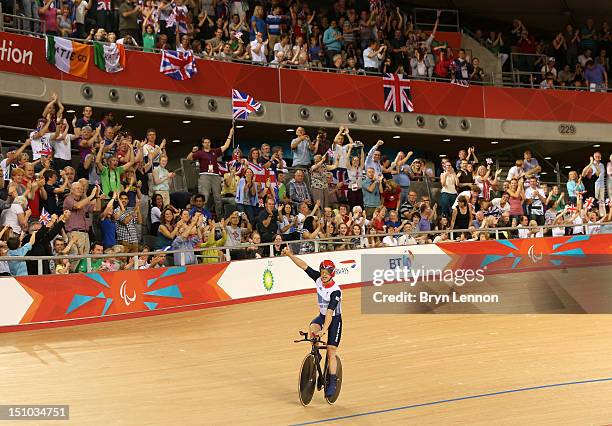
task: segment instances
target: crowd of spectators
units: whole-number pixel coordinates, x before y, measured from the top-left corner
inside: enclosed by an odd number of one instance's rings
[[[419,78],[439,78],[466,81],[483,82],[485,75],[477,58],[470,58],[465,51],[452,50],[445,41],[435,40],[441,12],[438,12],[432,32],[427,32],[414,26],[412,16],[387,2],[358,0],[338,0],[326,10],[312,10],[307,3],[279,1],[261,3],[235,0],[146,0],[142,1],[80,0],[74,1],[46,0],[42,6],[31,0],[16,1],[19,13],[27,17],[39,18],[46,23],[43,27],[35,21],[25,21],[25,30],[82,39],[124,44],[128,48],[140,48],[147,52],[163,49],[188,50],[203,58],[226,60],[243,60],[280,67],[291,66],[314,69],[323,68],[349,73],[400,73]]]
[[[503,68],[509,70],[512,62],[513,71],[518,71],[522,82],[532,84],[538,84],[542,89],[571,88],[579,90],[606,91],[608,87],[608,74],[610,70],[610,62],[609,58],[612,53],[612,36],[608,22],[603,20],[597,26],[593,18],[588,18],[580,28],[575,28],[570,24],[556,34],[538,38],[531,32],[521,20],[515,19],[512,24],[511,30],[504,34],[502,32],[477,30],[474,35],[476,40],[500,57]],[[512,61],[507,60],[511,53],[516,54]]]
[[[90,105],[83,108],[81,117],[67,117],[61,102],[54,94],[25,143],[7,154],[0,164],[3,172],[0,223],[0,256],[47,256],[109,254],[106,258],[73,260],[59,259],[42,262],[44,274],[159,267],[168,264],[191,264],[279,255],[285,244],[292,244],[294,253],[427,243],[452,240],[469,241],[496,238],[519,238],[612,231],[601,223],[611,221],[612,165],[596,151],[583,169],[570,171],[568,184],[549,186],[538,180],[541,167],[528,149],[504,177],[491,158],[479,159],[474,147],[459,151],[457,158],[442,158],[434,164],[407,151],[390,152],[381,139],[371,145],[353,139],[349,128],[342,126],[328,138],[327,129],[320,129],[311,137],[302,126],[285,146],[260,145],[244,153],[238,148],[230,148],[234,136],[232,127],[224,143],[218,145],[206,137],[186,156],[199,171],[197,194],[173,189],[176,175],[169,170],[165,138],[160,141],[154,128],[148,129],[142,138],[122,128],[111,111],[96,115]],[[38,273],[37,260],[0,262],[0,273],[18,275]],[[441,193],[433,200],[430,191],[422,191],[424,180],[438,181]],[[128,253],[150,252],[136,259]],[[169,250],[183,250],[172,255],[165,252]],[[79,152],[73,159],[71,149]]]

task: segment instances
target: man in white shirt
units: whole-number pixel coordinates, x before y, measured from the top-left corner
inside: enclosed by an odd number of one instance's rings
[[[544,191],[538,184],[537,178],[531,176],[530,181],[530,185],[525,191],[525,202],[529,205],[530,219],[536,221],[538,225],[543,226],[545,221],[544,218],[544,205],[546,201],[546,196]]]
[[[376,40],[372,40],[369,47],[364,50],[363,52],[364,70],[371,72],[379,72],[381,63],[385,56],[386,49],[386,45],[379,46],[378,42]]]
[[[524,172],[523,167],[523,159],[519,159],[515,161],[515,166],[511,167],[509,171],[506,179],[507,181],[511,181],[513,179],[519,179],[523,176]]]
[[[35,161],[39,159],[43,156],[51,157],[52,151],[51,141],[54,135],[54,132],[49,132],[49,128],[51,121],[50,115],[47,119],[39,119],[37,125],[37,130],[31,132],[30,134],[32,154],[32,159]]]
[[[277,52],[281,51],[284,53],[284,57],[290,59],[292,55],[292,47],[289,41],[289,36],[288,34],[284,34],[280,36],[280,41],[274,44],[274,56],[276,57]]]
[[[399,246],[412,245],[416,245],[417,243],[416,239],[411,235],[411,234],[413,230],[412,225],[410,222],[406,222],[404,225],[402,230],[403,234],[402,234],[397,238],[397,242]]]
[[[501,197],[502,198],[494,198],[491,202],[492,206],[493,206],[501,211],[501,213],[505,212],[510,211],[509,196],[508,192],[504,192]]]
[[[458,194],[456,199],[452,206],[452,209],[456,208],[458,204],[458,200],[462,195],[470,204],[474,204],[473,201],[477,200],[481,192],[481,189],[476,185],[471,185],[473,186],[469,190],[463,191]]]
[[[263,40],[262,32],[256,32],[256,39],[250,42],[251,58],[253,63],[260,63],[264,64],[267,63],[267,50],[268,40]]]

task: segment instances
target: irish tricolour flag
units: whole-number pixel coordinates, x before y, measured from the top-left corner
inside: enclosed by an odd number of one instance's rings
[[[46,57],[48,62],[54,65],[63,72],[83,78],[87,78],[91,52],[90,46],[72,41],[64,38],[51,36],[46,36]]]
[[[106,43],[94,42],[94,62],[97,67],[103,71],[110,73],[114,73],[122,71],[125,67],[125,60],[126,58],[124,45],[115,43]]]

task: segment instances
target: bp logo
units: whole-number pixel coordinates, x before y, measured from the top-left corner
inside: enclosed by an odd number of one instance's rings
[[[263,274],[263,284],[264,288],[268,291],[271,291],[273,287],[274,283],[274,277],[270,269],[266,269]]]

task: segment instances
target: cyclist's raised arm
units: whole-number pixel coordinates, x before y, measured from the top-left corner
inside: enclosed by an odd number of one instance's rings
[[[297,257],[293,254],[291,249],[288,246],[283,249],[282,254],[287,256],[293,261],[295,265],[304,270],[308,269],[308,265],[302,260]]]

